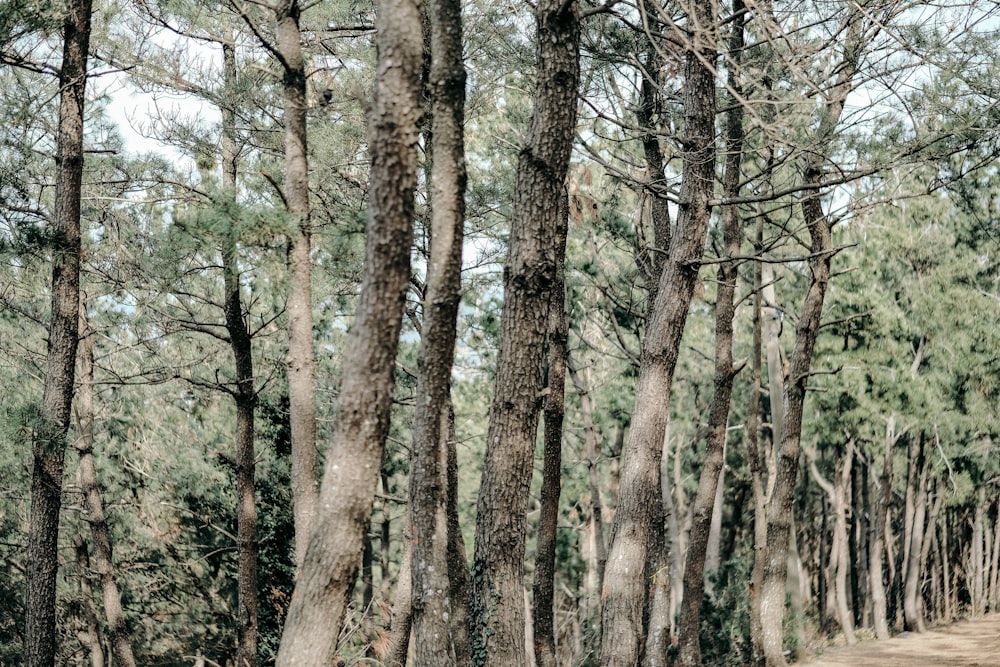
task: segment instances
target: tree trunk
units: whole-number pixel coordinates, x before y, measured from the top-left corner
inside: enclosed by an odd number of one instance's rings
[[[733,323],[735,315],[735,302],[741,241],[741,227],[738,206],[730,205],[723,208],[723,236],[725,261],[719,264],[717,295],[715,309],[715,366],[714,391],[710,409],[703,465],[693,509],[693,518],[684,570],[683,593],[679,629],[679,664],[685,666],[701,666],[701,657],[699,636],[709,538],[716,514],[716,502],[721,486],[721,478],[725,460],[725,449],[734,378],[733,345]],[[738,197],[740,189],[743,148],[743,108],[737,101],[731,101],[732,106],[726,117],[726,159],[723,186],[726,197]],[[743,0],[735,0],[732,11],[737,18],[733,25],[729,45],[730,62],[738,68],[744,41]],[[740,87],[737,77],[730,75],[729,84],[739,96]]]
[[[59,78],[60,101],[57,137],[55,207],[50,244],[52,251],[51,307],[40,423],[33,436],[33,459],[26,573],[24,656],[27,667],[52,667],[56,653],[56,585],[58,566],[58,535],[67,432],[70,421],[78,338],[79,292],[81,245],[80,219],[83,164],[84,113],[86,70],[91,24],[92,0],[70,0],[63,26],[64,46]]]
[[[79,457],[78,480],[83,497],[94,546],[94,557],[96,570],[100,579],[102,598],[108,625],[108,639],[119,667],[135,667],[136,664],[124,618],[107,523],[97,478],[93,449],[95,441],[94,426],[94,367],[93,332],[89,329],[86,304],[81,302],[79,314],[81,336],[79,346],[80,384],[77,396],[77,417],[79,425],[79,436],[75,444]]]
[[[993,524],[993,540],[990,565],[989,570],[989,583],[988,606],[990,612],[996,612],[998,604],[998,585],[1000,577],[998,570],[1000,566],[1000,502],[996,503],[995,517]]]
[[[504,270],[504,299],[495,388],[490,416],[484,465],[478,503],[472,587],[472,664],[502,667],[527,664],[523,602],[523,562],[525,550],[526,513],[538,419],[544,387],[544,344],[548,334],[551,293],[558,281],[558,218],[564,215],[565,182],[576,125],[577,90],[579,79],[579,21],[577,0],[541,0],[536,7],[537,43],[537,65],[535,105],[527,143],[520,153],[507,263]]]
[[[252,341],[243,312],[238,251],[238,233],[234,224],[222,249],[222,262],[224,281],[224,315],[236,372],[236,388],[232,393],[236,406],[237,420],[235,438],[236,460],[237,528],[238,647],[236,659],[238,667],[255,667],[257,663],[258,626],[256,509],[255,502],[255,472],[254,415],[256,392],[253,372]],[[236,113],[232,103],[223,104],[222,185],[227,196],[235,196],[238,154],[236,135]],[[224,82],[228,91],[236,84],[235,50],[231,43],[223,43]]]
[[[565,410],[565,391],[568,332],[566,309],[565,268],[565,253],[568,219],[568,201],[564,196],[561,203],[567,210],[557,218],[556,241],[556,279],[552,287],[549,314],[549,334],[548,391],[544,411],[544,445],[540,515],[533,587],[533,629],[535,661],[538,667],[556,667],[556,640],[554,622],[554,601],[556,570],[555,554],[560,501],[563,423]]]
[[[570,353],[567,349],[567,370],[580,400],[585,442],[585,456],[587,463],[589,488],[591,500],[590,515],[591,526],[588,535],[592,542],[591,551],[592,557],[588,559],[588,595],[595,590],[598,601],[603,590],[603,578],[607,555],[604,534],[603,505],[599,478],[598,461],[601,454],[600,438],[594,423],[590,396],[589,383],[575,367]],[[590,614],[590,602],[588,601],[587,618]],[[599,636],[599,617],[597,617],[598,628],[595,634]]]
[[[104,652],[102,647],[96,610],[93,600],[93,594],[89,579],[90,575],[90,563],[87,545],[82,535],[77,535],[74,541],[76,556],[80,579],[80,591],[87,630],[79,633],[81,642],[90,653],[90,667],[105,667],[105,662]]]
[[[285,175],[284,198],[290,221],[287,260],[290,281],[287,305],[289,318],[287,366],[291,439],[291,483],[292,487],[296,567],[301,570],[311,528],[318,508],[314,363],[311,281],[311,234],[308,165],[306,75],[301,47],[300,10],[299,0],[287,0],[276,8],[275,44],[283,74]]]
[[[827,582],[828,597],[824,610],[824,614],[837,619],[848,645],[855,645],[857,641],[854,631],[853,618],[849,610],[847,595],[847,577],[849,565],[848,536],[846,514],[847,500],[854,450],[854,440],[849,438],[845,454],[836,464],[836,472],[833,482],[824,479],[818,469],[815,460],[810,460],[810,469],[813,477],[826,494],[834,519],[831,543],[824,575]]]
[[[914,482],[916,486],[914,490],[914,513],[909,538],[909,544],[905,562],[904,595],[903,601],[905,629],[914,632],[924,632],[923,620],[919,605],[921,575],[920,556],[925,529],[927,469],[923,433],[918,435],[914,458],[910,461],[916,471]]]
[[[369,148],[371,157],[369,219],[366,235],[366,252],[358,310],[344,349],[344,363],[336,413],[337,421],[326,460],[318,512],[286,622],[277,659],[278,667],[318,667],[335,662],[337,640],[356,578],[365,535],[370,524],[375,490],[379,481],[383,449],[389,427],[394,366],[409,276],[417,166],[418,122],[422,113],[420,78],[422,46],[420,7],[414,0],[384,0],[378,4],[376,33],[377,59],[375,95],[370,116]]]
[[[852,469],[851,484],[851,496],[852,500],[849,554],[857,566],[850,568],[850,588],[852,604],[852,615],[855,623],[863,627],[869,627],[868,618],[869,607],[866,597],[866,583],[868,579],[867,564],[868,544],[867,546],[869,512],[868,475],[869,469],[863,455]]]
[[[671,456],[671,432],[668,425],[663,438],[660,473],[661,485],[661,506],[652,508],[654,526],[660,527],[650,535],[645,571],[649,573],[649,590],[644,617],[646,637],[645,652],[641,659],[642,667],[665,667],[666,654],[674,633],[674,603],[682,592],[683,570],[682,528],[679,518],[682,511],[674,493],[672,462],[679,460],[677,455]],[[678,452],[681,445],[678,438]]]
[[[883,558],[885,547],[885,534],[887,518],[890,506],[892,487],[893,448],[901,435],[895,431],[895,415],[890,415],[886,422],[885,449],[883,468],[875,505],[874,520],[870,542],[869,569],[874,630],[878,639],[888,639],[890,635],[888,627],[886,597],[883,575]]]
[[[688,17],[688,33],[691,37],[685,56],[684,98],[685,116],[685,152],[678,221],[647,323],[630,431],[624,455],[620,495],[612,528],[603,599],[601,661],[603,667],[633,667],[638,661],[645,641],[643,617],[649,572],[645,572],[651,531],[660,529],[653,525],[660,487],[659,473],[669,397],[680,343],[705,246],[715,174],[715,17],[710,3],[697,3]]]
[[[387,653],[382,659],[386,667],[406,667],[411,634],[413,614],[412,597],[412,571],[413,539],[410,529],[404,529],[405,538],[404,547],[396,589],[396,595],[392,610],[390,633]]]
[[[463,127],[466,75],[462,59],[462,32],[461,9],[459,0],[431,0],[428,5],[430,33],[430,65],[427,89],[431,101],[430,252],[425,285],[413,432],[413,449],[410,478],[410,516],[414,537],[412,567],[413,591],[413,627],[417,666],[457,665],[454,608],[464,601],[453,599],[449,565],[451,548],[449,462],[451,397],[450,388],[460,296],[466,177]]]
[[[750,470],[754,504],[753,545],[753,565],[749,584],[750,656],[752,665],[761,665],[764,661],[762,637],[763,633],[760,600],[763,576],[764,550],[766,546],[768,489],[768,481],[764,475],[764,460],[769,456],[761,450],[761,423],[760,419],[761,399],[763,340],[763,270],[766,265],[758,260],[754,264],[754,283],[752,351],[751,355],[752,373],[747,412],[746,438],[748,466]],[[763,217],[758,214],[754,242],[754,252],[758,255],[763,252]]]
[[[764,555],[762,588],[760,595],[762,626],[761,644],[766,664],[771,667],[787,665],[782,648],[785,585],[792,506],[799,464],[803,410],[814,345],[818,334],[834,249],[831,230],[833,222],[823,211],[820,191],[809,190],[801,199],[802,214],[810,235],[810,282],[797,325],[794,348],[790,360],[790,374],[785,384],[784,431],[779,452],[774,487],[767,511],[767,545]],[[821,180],[825,157],[840,119],[857,70],[863,45],[861,23],[864,17],[863,9],[853,8],[847,18],[844,50],[836,81],[826,95],[826,102],[816,134],[816,150],[809,153],[803,164],[803,183],[814,184]]]
[[[449,547],[448,556],[449,580],[452,602],[452,634],[455,647],[457,665],[470,665],[472,660],[469,634],[471,585],[466,549],[459,520],[458,505],[458,468],[455,427],[455,416],[453,407],[449,404],[448,417],[448,453],[447,462]]]

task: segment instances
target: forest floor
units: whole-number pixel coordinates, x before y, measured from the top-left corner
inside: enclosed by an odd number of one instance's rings
[[[933,666],[1000,667],[1000,614],[991,614],[986,616],[957,622],[953,624],[933,628],[924,633],[905,633],[883,641],[862,641],[852,647],[829,648],[798,664],[809,667],[929,667]]]

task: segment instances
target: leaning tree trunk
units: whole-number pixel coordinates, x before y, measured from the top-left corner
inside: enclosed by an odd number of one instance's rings
[[[568,332],[566,309],[564,266],[568,219],[568,209],[557,217],[556,243],[556,280],[552,287],[549,314],[549,334],[548,391],[544,411],[544,445],[540,515],[533,587],[533,631],[535,656],[538,667],[556,667],[554,613],[554,602],[556,561],[555,556],[561,485],[562,442],[564,414]],[[568,202],[564,195],[560,204],[566,208]]]
[[[80,385],[77,396],[77,417],[79,425],[79,436],[75,444],[79,457],[78,479],[94,544],[94,564],[100,581],[102,598],[108,625],[108,639],[118,665],[125,667],[135,667],[136,663],[125,622],[113,559],[108,527],[98,483],[93,451],[95,441],[94,426],[94,356],[93,332],[89,328],[85,302],[80,304],[80,323],[81,337],[79,345],[80,369]]]
[[[450,429],[451,398],[450,388],[460,296],[466,180],[463,125],[466,75],[462,59],[462,31],[461,8],[459,0],[431,0],[428,4],[431,60],[427,88],[431,100],[430,253],[425,286],[414,421],[409,495],[411,528],[413,532],[412,583],[413,629],[417,665],[432,667],[458,664],[456,644],[464,641],[465,628],[456,627],[454,620],[458,608],[467,602],[454,597],[451,582],[451,554],[449,456],[453,441]]]
[[[56,653],[56,585],[58,566],[58,535],[67,431],[69,426],[74,385],[78,330],[81,243],[80,222],[82,178],[84,162],[84,109],[87,59],[91,25],[92,0],[70,0],[63,26],[64,48],[59,77],[60,97],[57,137],[55,206],[51,237],[52,259],[51,308],[42,402],[40,408],[40,424],[34,434],[30,517],[26,566],[26,578],[24,654],[26,667],[52,667]]]
[[[472,589],[471,635],[473,664],[503,667],[526,664],[523,576],[527,506],[539,412],[544,390],[545,341],[548,334],[550,300],[558,278],[558,218],[564,215],[565,182],[576,125],[580,25],[577,0],[540,0],[536,6],[537,46],[535,106],[527,142],[520,152],[507,263],[504,272],[504,299],[497,370],[477,512]]]
[[[797,327],[788,376],[784,388],[785,400],[782,436],[773,491],[767,507],[767,539],[763,555],[762,580],[759,602],[761,613],[760,643],[765,663],[770,667],[787,665],[783,652],[783,624],[789,541],[795,488],[801,449],[801,434],[803,411],[814,346],[818,334],[834,250],[832,236],[833,221],[823,212],[821,191],[809,190],[801,198],[802,215],[810,235],[810,281]],[[846,99],[852,89],[863,45],[861,24],[865,15],[861,8],[853,8],[847,18],[844,50],[836,81],[829,91],[816,136],[816,150],[809,153],[803,166],[803,184],[814,185],[820,181],[824,163],[835,129],[840,122]]]
[[[724,245],[724,256],[718,270],[718,288],[716,302],[714,392],[710,410],[703,465],[693,509],[693,516],[684,571],[684,588],[680,615],[678,664],[686,666],[701,665],[699,633],[704,592],[706,556],[720,488],[720,480],[724,464],[726,438],[735,372],[733,358],[733,323],[735,315],[735,302],[741,241],[741,229],[738,205],[725,206],[722,214]],[[723,180],[724,193],[727,198],[737,198],[740,189],[744,134],[742,105],[732,99],[732,106],[726,117],[725,137],[727,155]],[[730,65],[738,68],[744,41],[743,0],[735,0],[732,11],[736,16],[729,42]],[[739,77],[730,75],[730,85],[735,96],[740,96]]]
[[[283,72],[285,173],[284,194],[286,208],[290,218],[287,257],[290,283],[287,304],[289,317],[287,366],[291,440],[291,474],[296,566],[301,568],[318,502],[316,471],[317,470],[313,332],[311,284],[311,233],[308,168],[306,75],[301,47],[300,15],[301,9],[298,0],[288,0],[276,9],[275,46]]]
[[[224,281],[224,314],[229,341],[235,364],[236,386],[232,393],[236,407],[235,447],[236,451],[238,636],[237,663],[241,667],[255,667],[257,662],[258,622],[256,509],[255,500],[255,471],[254,414],[256,398],[252,356],[252,341],[243,312],[238,257],[238,239],[235,222],[228,233],[221,253]],[[222,185],[226,196],[235,196],[238,156],[235,109],[230,100],[223,104]],[[235,48],[226,42],[223,46],[223,64],[226,89],[231,91],[236,81]]]
[[[644,340],[631,427],[625,449],[619,500],[613,524],[603,593],[601,659],[602,666],[632,667],[638,663],[645,640],[643,613],[649,573],[644,572],[652,530],[661,530],[653,524],[660,498],[660,468],[663,440],[667,424],[667,405],[682,335],[705,246],[715,171],[715,20],[710,3],[697,3],[688,17],[684,93],[686,146],[677,227],[660,277]]]
[[[279,667],[321,667],[336,662],[337,640],[355,581],[372,510],[390,418],[394,366],[409,276],[417,166],[418,121],[421,115],[420,74],[422,45],[420,5],[414,0],[384,0],[378,4],[376,36],[378,55],[375,96],[370,116],[370,197],[365,260],[358,310],[344,350],[343,378],[336,406],[337,421],[326,461],[318,512],[288,614],[277,659]]]

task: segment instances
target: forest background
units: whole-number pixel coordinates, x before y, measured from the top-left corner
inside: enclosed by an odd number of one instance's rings
[[[0,665],[348,664],[781,665],[824,637],[849,643],[1000,608],[1000,478],[994,446],[1000,391],[997,6],[990,2],[579,2],[384,2],[38,0],[0,3],[0,563]]]

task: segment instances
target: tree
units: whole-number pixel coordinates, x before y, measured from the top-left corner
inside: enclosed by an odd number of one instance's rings
[[[472,587],[471,633],[473,665],[503,665],[526,664],[523,573],[526,533],[525,523],[532,462],[544,385],[545,343],[549,329],[549,309],[559,270],[559,217],[565,215],[565,182],[576,124],[576,104],[579,79],[579,12],[578,3],[546,0],[535,7],[537,75],[531,125],[526,144],[520,149],[507,261],[504,270],[504,299],[496,376],[477,511]]]
[[[619,504],[611,530],[602,614],[602,666],[632,666],[639,662],[645,638],[643,615],[648,578],[653,573],[645,571],[650,537],[660,526],[653,526],[654,510],[660,503],[660,465],[668,414],[663,407],[669,397],[684,327],[706,241],[715,176],[715,99],[716,19],[709,5],[696,4],[687,8],[687,25],[681,38],[686,52],[683,84],[685,151],[678,220],[648,319],[644,338],[631,427],[625,448]]]
[[[379,5],[376,39],[378,62],[370,126],[370,195],[365,264],[358,310],[347,343],[336,416],[337,422],[328,452],[320,495],[320,506],[288,615],[277,660],[279,666],[328,664],[335,659],[338,637],[356,577],[379,474],[385,439],[388,433],[395,358],[410,267],[409,261],[417,170],[417,134],[422,105],[420,100],[421,22],[418,3],[408,0],[386,0]]]
[[[699,641],[705,574],[706,556],[724,460],[734,378],[736,373],[733,358],[733,334],[740,248],[742,237],[739,205],[728,205],[722,211],[723,239],[723,257],[719,265],[715,309],[715,370],[714,389],[707,430],[704,462],[692,513],[693,517],[684,572],[684,586],[679,633],[679,664],[684,665],[700,665],[702,661]],[[725,123],[725,169],[723,179],[724,197],[735,200],[740,194],[744,136],[742,106],[732,99]],[[744,45],[744,6],[741,0],[735,0],[732,9],[735,19],[732,24],[728,47],[729,72],[738,71]],[[732,97],[741,97],[742,87],[737,74],[730,77],[728,83],[733,89]]]
[[[49,342],[39,424],[33,437],[33,468],[31,489],[31,515],[28,544],[25,645],[25,662],[30,667],[49,667],[55,664],[56,582],[58,566],[58,541],[64,460],[74,386],[78,333],[81,240],[80,223],[82,178],[84,163],[84,112],[92,5],[90,0],[76,0],[69,3],[63,25],[63,55],[59,76],[60,86],[59,119],[56,153],[56,197],[51,239],[52,252],[51,310],[48,331]]]
[[[412,543],[412,619],[417,665],[460,665],[468,663],[467,606],[467,567],[461,533],[458,529],[456,499],[457,474],[451,383],[460,296],[466,184],[464,122],[466,74],[462,58],[462,28],[461,3],[456,0],[431,0],[426,8],[429,31],[430,63],[425,92],[430,99],[430,252],[423,289],[424,296],[413,433],[409,496]]]
[[[94,427],[94,331],[89,328],[86,302],[81,301],[80,312],[80,386],[77,393],[77,409],[80,434],[76,446],[79,456],[78,478],[86,507],[94,546],[96,570],[100,578],[101,592],[109,630],[109,639],[116,663],[128,667],[135,667],[136,663],[122,609],[121,596],[117,582],[118,576],[112,557],[111,544],[105,512],[97,477],[93,451],[95,438]],[[87,545],[80,543],[85,555]]]
[[[296,562],[301,567],[317,508],[316,471],[316,432],[312,302],[311,237],[308,152],[307,147],[307,104],[306,75],[301,46],[301,32],[299,24],[301,9],[298,0],[287,0],[274,8],[277,23],[274,52],[278,57],[283,73],[285,172],[284,200],[290,219],[288,254],[290,285],[287,308],[289,313],[288,378],[292,452],[292,488],[296,529]]]

